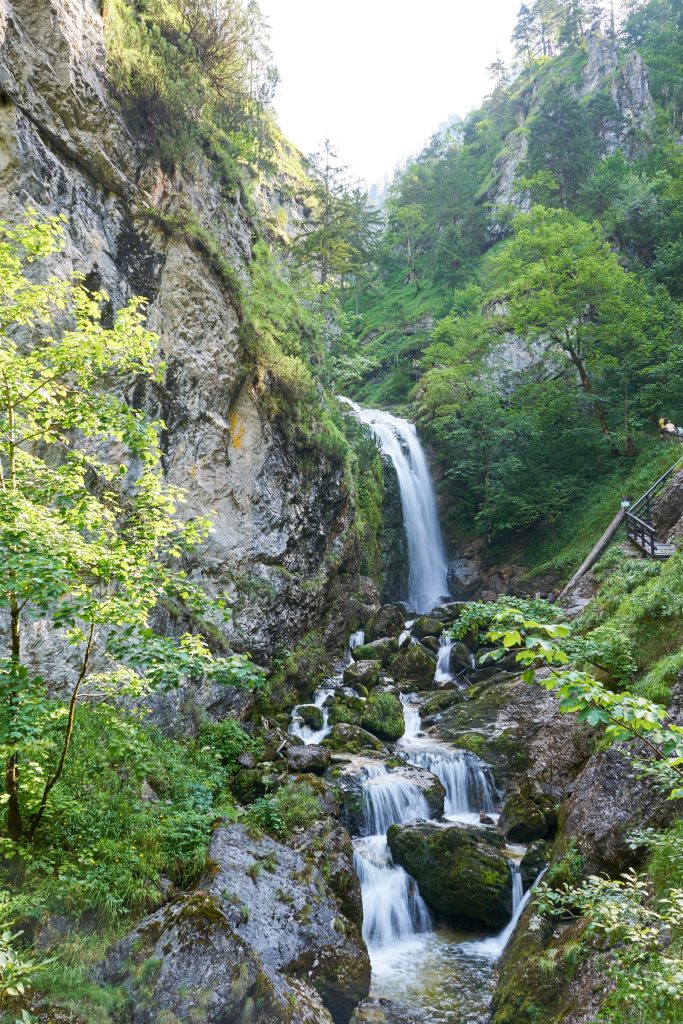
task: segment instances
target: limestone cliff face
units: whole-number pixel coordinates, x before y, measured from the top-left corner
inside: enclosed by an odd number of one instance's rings
[[[214,513],[215,531],[192,567],[210,586],[241,593],[231,639],[267,657],[279,644],[292,645],[301,634],[320,625],[321,612],[340,575],[353,570],[348,532],[352,515],[340,471],[315,452],[300,453],[287,439],[283,428],[266,417],[240,343],[240,310],[228,283],[197,244],[163,228],[163,218],[188,208],[219,242],[222,255],[246,284],[255,228],[238,189],[227,195],[207,168],[196,172],[193,181],[177,172],[170,176],[144,155],[143,141],[132,137],[108,93],[104,67],[103,26],[97,0],[0,0],[0,217],[13,221],[28,205],[47,215],[66,214],[68,245],[54,268],[62,275],[76,269],[86,275],[89,285],[107,290],[116,309],[134,294],[149,299],[149,324],[160,336],[159,358],[168,365],[161,386],[131,384],[129,400],[165,421],[164,466],[169,482],[187,488],[186,515]],[[262,204],[271,210],[281,203],[275,187]]]
[[[636,154],[644,145],[643,138],[651,124],[654,114],[654,103],[650,92],[648,70],[641,56],[635,50],[622,57],[613,41],[598,32],[589,32],[584,39],[586,57],[579,84],[575,87],[568,85],[580,100],[602,90],[610,96],[621,117],[619,128],[606,129],[600,143],[603,155],[608,156],[620,148],[627,158]],[[531,205],[529,195],[517,187],[521,167],[527,155],[529,143],[527,126],[536,113],[542,94],[539,80],[535,80],[522,95],[517,116],[517,127],[508,135],[504,149],[494,165],[491,183],[484,197],[494,208],[512,206],[521,212],[527,212]],[[492,237],[501,237],[505,232],[505,225],[494,221],[491,226]]]

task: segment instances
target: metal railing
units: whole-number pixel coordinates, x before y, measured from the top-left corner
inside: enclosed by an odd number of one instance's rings
[[[626,511],[626,527],[628,537],[638,546],[652,557],[657,557],[657,546],[659,542],[652,519],[653,502],[671,476],[683,463],[683,458],[680,458],[639,498],[637,502]]]

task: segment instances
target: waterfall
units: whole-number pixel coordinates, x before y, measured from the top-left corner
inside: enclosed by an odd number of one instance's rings
[[[418,739],[421,728],[421,719],[418,708],[413,704],[409,695],[401,694],[400,697],[403,709],[405,728],[403,739],[404,743],[414,741]]]
[[[314,695],[314,705],[322,710],[323,724],[321,729],[315,730],[305,724],[300,714],[300,708],[308,705],[296,705],[292,712],[292,719],[288,730],[291,735],[299,737],[305,745],[318,744],[328,735],[332,728],[329,724],[329,710],[325,705],[326,699],[335,692],[333,688],[323,688],[316,691]]]
[[[408,545],[409,567],[409,585],[408,602],[418,613],[428,612],[448,595],[447,564],[439,522],[435,496],[427,462],[414,425],[405,420],[380,410],[364,409],[349,399],[339,398],[351,407],[359,420],[370,427],[379,441],[384,454],[391,459],[397,474],[401,498],[404,524]]]
[[[370,949],[386,950],[421,933],[429,932],[431,928],[429,913],[413,879],[399,866],[394,864],[385,836],[373,836],[357,842],[354,849],[354,866],[360,881],[363,900],[363,936]]]
[[[405,731],[399,745],[403,757],[411,764],[427,770],[438,777],[446,790],[445,805],[445,815],[464,820],[472,819],[478,822],[480,812],[493,813],[496,795],[496,790],[487,765],[470,752],[450,749],[431,743],[428,739],[420,738],[421,721],[419,711],[408,697],[402,697],[404,711]]]
[[[450,670],[450,660],[453,641],[451,637],[444,633],[441,638],[438,654],[437,666],[434,678],[434,683],[444,683],[452,680],[453,676]]]
[[[428,820],[430,816],[429,807],[421,789],[418,785],[390,772],[383,763],[364,769],[363,796],[365,824],[368,835],[385,835],[392,824],[398,824],[412,820]]]
[[[385,835],[391,825],[429,817],[429,808],[420,787],[397,775],[390,773],[383,763],[364,768],[362,783],[366,836],[354,842],[354,865],[360,881],[363,904],[363,937],[372,950],[388,950],[419,934],[432,931],[429,913],[414,881],[401,866],[394,864]]]
[[[461,948],[468,953],[494,960],[499,958],[507,945],[525,908],[530,900],[533,889],[542,878],[546,871],[546,868],[540,873],[528,891],[524,894],[520,868],[518,862],[510,861],[513,885],[512,900],[512,914],[510,922],[498,935],[482,940],[463,943]]]

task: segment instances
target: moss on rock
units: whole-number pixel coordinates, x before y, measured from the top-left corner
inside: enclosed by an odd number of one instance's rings
[[[392,855],[416,881],[424,899],[436,914],[444,920],[455,922],[481,922],[492,927],[501,927],[509,920],[512,904],[512,881],[508,861],[500,851],[503,841],[498,834],[460,825],[444,826],[429,822],[419,822],[389,828],[388,840]]]
[[[401,703],[393,694],[384,692],[373,694],[366,703],[361,716],[360,725],[384,741],[396,741],[403,736],[405,729],[403,710]]]
[[[390,667],[391,674],[401,691],[426,690],[432,687],[436,666],[435,658],[418,644],[411,644],[406,646],[392,659]]]

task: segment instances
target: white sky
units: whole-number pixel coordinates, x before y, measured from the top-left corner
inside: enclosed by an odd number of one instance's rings
[[[407,156],[420,150],[432,132],[453,113],[462,116],[477,106],[493,86],[485,71],[500,49],[503,58],[510,58],[509,39],[521,0],[343,0],[260,0],[260,6],[271,27],[271,46],[282,77],[275,102],[280,124],[287,136],[306,153],[317,151],[328,136],[353,174],[372,184],[392,175],[395,166]]]

